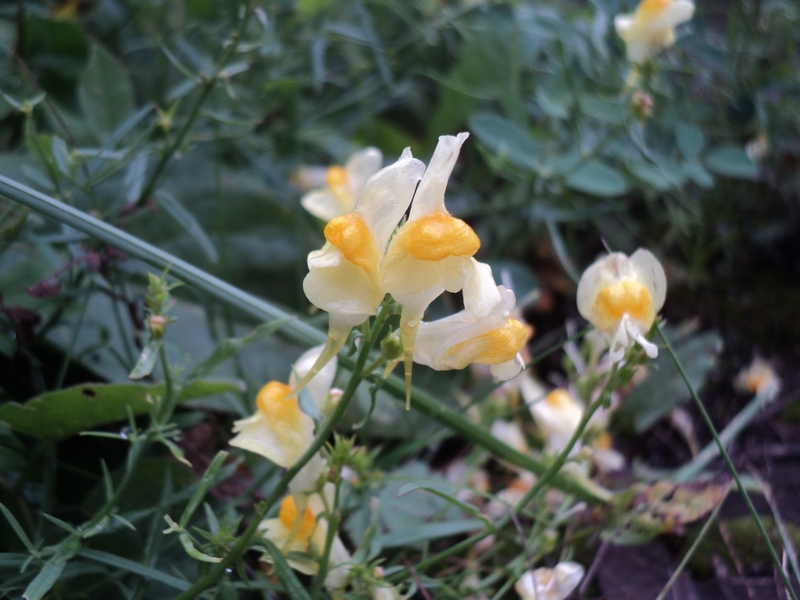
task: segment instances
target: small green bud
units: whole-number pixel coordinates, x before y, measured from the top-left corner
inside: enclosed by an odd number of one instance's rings
[[[380,343],[380,347],[383,358],[384,356],[388,361],[399,359],[403,354],[403,344],[398,332],[393,332],[385,337]]]

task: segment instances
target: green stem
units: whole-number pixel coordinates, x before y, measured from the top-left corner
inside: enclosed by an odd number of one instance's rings
[[[326,507],[328,510],[328,526],[326,534],[325,547],[322,555],[320,559],[319,569],[314,579],[310,594],[312,598],[316,598],[319,593],[326,578],[328,571],[331,551],[335,535],[338,530],[340,521],[338,511],[340,498],[341,480],[341,476],[339,476],[336,481],[334,498],[332,507]]]
[[[164,149],[158,162],[143,188],[137,203],[139,205],[146,201],[153,193],[167,165],[174,154],[182,144],[186,136],[191,129],[198,115],[203,104],[213,90],[222,75],[225,66],[235,53],[238,46],[238,42],[243,35],[254,11],[254,4],[250,3],[247,7],[237,30],[232,34],[227,47],[216,64],[212,75],[201,74],[202,86],[200,93],[190,110],[186,120],[171,144]]]
[[[529,502],[533,500],[549,481],[555,480],[560,469],[566,462],[572,449],[581,437],[590,419],[605,400],[617,369],[617,363],[615,363],[603,390],[595,402],[585,411],[579,424],[568,443],[552,464],[541,474],[536,483],[508,513],[486,529],[415,565],[416,570],[420,572],[443,561],[444,559],[467,550],[483,539],[512,522],[514,516],[526,507]],[[389,577],[388,581],[395,583],[401,580],[406,570],[401,570]]]
[[[663,341],[690,393],[724,460],[728,469],[737,485],[738,490],[745,502],[767,547],[773,562],[779,573],[788,593],[793,600],[797,600],[797,596],[784,570],[780,559],[742,481],[725,448],[708,413],[702,403],[694,387],[689,380],[683,366],[674,351],[671,344],[659,325],[658,332]]]
[[[204,576],[185,592],[178,596],[176,600],[192,600],[222,577],[229,566],[249,548],[258,530],[258,526],[262,517],[278,500],[294,477],[319,450],[331,435],[336,425],[344,414],[362,379],[363,370],[375,340],[370,337],[362,346],[356,361],[349,381],[338,403],[329,417],[317,433],[311,445],[292,467],[288,469],[267,498],[261,505],[264,510],[258,510],[254,519],[227,554]],[[379,331],[389,311],[381,311],[372,330]]]

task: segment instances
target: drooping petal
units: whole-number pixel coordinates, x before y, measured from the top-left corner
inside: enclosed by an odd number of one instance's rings
[[[301,204],[309,213],[322,220],[327,222],[342,214],[341,204],[335,195],[328,188],[323,188],[306,193],[301,199]]]
[[[525,572],[515,585],[515,589],[520,596],[522,600],[565,600],[580,583],[583,578],[585,571],[582,565],[574,562],[560,562],[553,569],[543,568]]]

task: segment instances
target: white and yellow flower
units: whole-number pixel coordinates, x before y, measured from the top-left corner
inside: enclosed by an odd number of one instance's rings
[[[382,153],[377,148],[369,147],[352,155],[344,166],[332,166],[327,168],[313,167],[300,168],[296,176],[301,189],[317,188],[305,194],[301,199],[301,204],[308,212],[326,222],[351,212],[355,209],[357,201],[369,178],[381,168],[383,159]]]
[[[424,313],[431,302],[445,291],[456,292],[462,289],[472,262],[471,258],[480,247],[480,241],[470,226],[463,221],[452,216],[445,208],[444,199],[447,184],[458,157],[461,146],[468,137],[468,132],[454,136],[441,136],[414,197],[408,220],[392,238],[381,267],[380,286],[402,305],[401,326],[400,330],[403,343],[407,384],[409,384],[417,330]]]
[[[577,303],[580,314],[594,325],[611,342],[609,355],[613,363],[623,359],[626,350],[636,343],[640,344],[650,358],[656,358],[658,350],[656,346],[645,338],[665,300],[666,290],[666,278],[663,268],[656,258],[647,250],[639,249],[630,258],[622,253],[613,253],[595,262],[583,274],[579,282],[577,293]]]
[[[265,537],[275,544],[287,558],[287,561],[292,568],[304,574],[311,575],[318,573],[319,563],[315,559],[320,557],[324,551],[328,529],[328,521],[321,516],[325,510],[321,497],[315,493],[307,501],[299,500],[292,495],[283,498],[277,518],[266,519],[259,524],[259,529]],[[344,586],[349,572],[351,558],[339,536],[335,534],[329,557],[330,568],[325,579],[325,587],[330,590],[338,589]],[[307,554],[313,558],[299,558],[295,556],[288,556],[291,552]],[[271,563],[270,554],[263,554],[262,559]]]
[[[580,583],[584,576],[585,571],[582,565],[575,562],[560,562],[553,569],[543,568],[525,572],[515,585],[515,589],[522,600],[565,600]]]
[[[463,285],[464,311],[436,321],[419,323],[413,360],[437,370],[462,369],[472,363],[490,365],[493,376],[504,380],[512,378],[525,366],[519,352],[527,341],[528,331],[522,323],[510,316],[515,304],[514,293],[502,286],[497,286],[488,265],[469,259],[466,280]]]
[[[572,396],[567,390],[559,388],[546,395],[543,399],[528,401],[528,394],[526,386],[522,386],[521,391],[537,426],[545,441],[545,452],[556,455],[566,448],[570,440],[577,429],[583,415],[583,408]],[[580,447],[580,443],[577,443],[571,453],[575,453]]]
[[[303,377],[322,351],[322,345],[308,351],[300,357],[294,366],[289,385],[276,381],[269,382],[260,390],[256,398],[257,411],[250,417],[236,421],[233,430],[237,435],[229,441],[231,445],[260,454],[280,466],[290,468],[314,441],[314,421],[300,409],[296,396],[289,396],[297,377]],[[321,411],[324,406],[336,372],[336,362],[331,360],[309,383],[308,392],[315,403]]]
[[[631,14],[617,15],[614,20],[615,27],[618,35],[625,41],[627,56],[631,62],[641,64],[660,50],[671,46],[676,42],[675,27],[691,19],[695,9],[694,4],[688,0],[642,0],[635,12]]]

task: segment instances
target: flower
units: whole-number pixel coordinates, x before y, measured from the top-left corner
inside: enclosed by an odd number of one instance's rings
[[[754,394],[758,394],[767,393],[772,396],[776,395],[780,388],[780,381],[772,365],[767,361],[760,357],[756,357],[749,365],[741,370],[734,381],[734,385],[737,390],[747,393]]]
[[[470,259],[468,275],[463,287],[464,310],[448,317],[419,325],[413,357],[414,361],[438,370],[462,369],[471,363],[491,365],[492,374],[501,379],[509,379],[518,374],[524,365],[519,353],[527,341],[528,331],[521,322],[509,316],[515,305],[514,293],[503,286],[496,286],[490,266]]]
[[[325,228],[326,246],[308,256],[309,275],[304,279],[304,291],[313,305],[329,312],[329,336],[325,349],[307,377],[342,347],[351,329],[375,314],[387,292],[402,306],[400,329],[406,373],[407,395],[410,395],[411,368],[418,329],[428,305],[444,291],[459,292],[470,277],[474,278],[477,264],[472,258],[481,245],[477,235],[465,222],[450,215],[444,205],[445,188],[467,133],[456,136],[441,136],[427,168],[406,149],[396,163],[379,171],[369,179],[353,212],[334,218]],[[516,355],[525,341],[520,341],[523,325],[507,316],[513,305],[513,294],[497,287],[488,269],[488,282],[473,294],[475,307],[467,306],[467,310],[451,321],[438,325],[438,331],[457,326],[458,334],[448,338],[452,343],[435,351],[429,348],[419,353],[419,361],[439,369],[462,368],[471,362],[493,365],[495,376],[507,378],[518,372],[521,359]],[[394,232],[410,204],[409,220]]]
[[[578,585],[583,578],[585,571],[582,565],[575,562],[560,562],[553,569],[543,568],[525,572],[515,585],[515,589],[523,600],[565,600]]]
[[[582,275],[577,289],[577,303],[580,314],[594,325],[611,342],[609,355],[613,363],[622,359],[627,349],[638,342],[650,358],[655,358],[658,352],[657,347],[645,338],[644,334],[649,331],[658,312],[663,307],[666,291],[666,279],[663,268],[656,258],[648,250],[638,249],[630,258],[622,253],[612,253],[591,265]]]
[[[307,499],[299,499],[292,495],[286,496],[282,501],[277,518],[263,520],[259,525],[259,529],[267,539],[274,543],[287,558],[288,564],[297,571],[309,575],[317,574],[319,567],[316,558],[320,557],[324,551],[328,530],[328,521],[320,515],[324,512],[324,502],[319,494],[313,494]],[[329,558],[330,569],[325,578],[325,587],[330,590],[339,589],[345,585],[349,570],[350,555],[338,535],[334,535]],[[299,558],[295,556],[288,556],[291,552],[307,554],[314,558]],[[270,554],[263,554],[262,559],[271,563]]]
[[[615,16],[614,22],[617,33],[625,42],[628,59],[634,63],[641,64],[661,49],[671,47],[675,42],[675,27],[692,18],[695,7],[693,3],[688,0],[642,0],[634,13]]]
[[[324,348],[319,346],[304,353],[294,365],[289,385],[276,381],[269,382],[260,390],[256,398],[257,411],[250,417],[234,422],[233,432],[237,434],[229,443],[233,446],[245,449],[264,456],[280,466],[287,468],[291,467],[313,442],[314,430],[314,421],[301,410],[296,396],[289,396],[297,377],[303,377],[311,365],[315,363]],[[309,383],[308,390],[311,398],[321,411],[335,376],[336,361],[328,363]]]
[[[526,391],[526,386],[522,386],[521,391],[538,428],[545,439],[545,450],[549,453],[558,453],[567,447],[583,416],[583,409],[567,390],[559,388],[546,395],[543,399],[529,403],[528,393]],[[574,453],[579,449],[580,444],[576,444],[572,451]]]
[[[319,185],[319,189],[315,189],[305,194],[301,199],[302,206],[311,214],[327,222],[337,217],[353,211],[357,201],[369,178],[381,168],[383,157],[381,151],[371,146],[352,155],[344,166],[332,166],[326,169],[310,168],[300,169],[296,175],[301,188]]]

